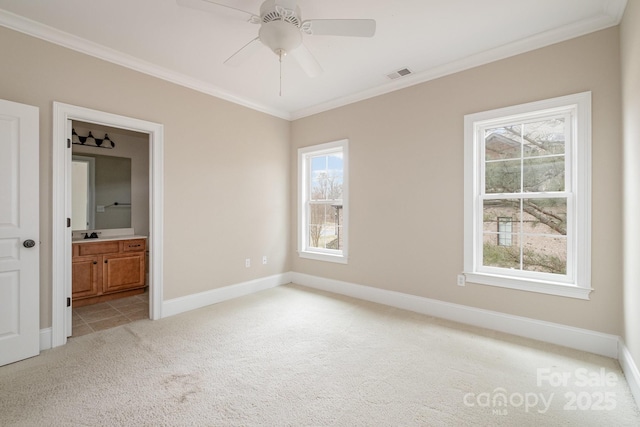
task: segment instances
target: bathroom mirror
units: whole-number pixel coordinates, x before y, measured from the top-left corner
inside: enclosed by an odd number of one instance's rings
[[[72,155],[72,230],[131,228],[131,159],[129,158],[82,153]]]

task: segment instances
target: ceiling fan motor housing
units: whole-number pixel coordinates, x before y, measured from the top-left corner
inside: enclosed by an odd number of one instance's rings
[[[302,23],[300,9],[293,1],[279,0],[265,0],[260,7],[260,16],[262,23],[268,23],[274,21],[284,21],[289,23],[299,28]]]

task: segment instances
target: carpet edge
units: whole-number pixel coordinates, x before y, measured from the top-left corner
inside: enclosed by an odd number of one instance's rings
[[[466,306],[367,286],[299,273],[292,272],[291,277],[292,282],[303,286],[344,295],[364,300],[475,326],[507,333],[519,336],[588,352],[616,359],[619,357],[618,348],[619,336],[520,316],[518,316]]]

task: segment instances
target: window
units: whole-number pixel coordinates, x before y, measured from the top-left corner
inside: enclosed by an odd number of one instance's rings
[[[579,94],[469,115],[465,116],[465,244],[464,268],[467,281],[477,283],[586,299],[590,291],[590,140],[591,94],[587,92]]]
[[[347,157],[348,140],[342,140],[299,149],[299,211],[298,252],[301,257],[327,261],[346,263],[347,259],[348,207],[347,192],[348,175],[347,170]]]
[[[513,219],[510,217],[497,217],[497,225],[498,237],[497,242],[498,246],[512,246],[512,227]]]

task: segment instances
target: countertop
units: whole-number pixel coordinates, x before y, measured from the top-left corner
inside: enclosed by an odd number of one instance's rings
[[[120,236],[110,236],[95,238],[87,238],[73,239],[72,242],[73,244],[80,243],[84,243],[101,242],[117,240],[143,239],[147,239],[147,236],[137,235],[122,235]]]

